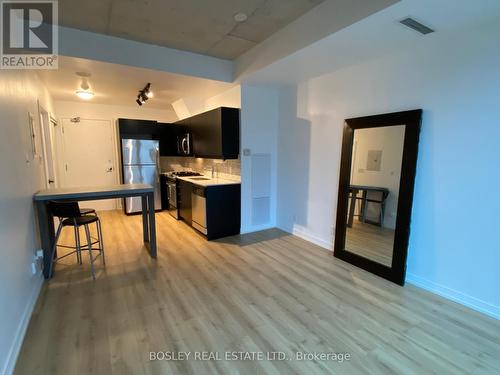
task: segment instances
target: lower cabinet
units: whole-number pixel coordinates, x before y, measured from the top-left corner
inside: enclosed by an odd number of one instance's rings
[[[179,216],[187,223],[204,235],[209,240],[240,234],[241,218],[241,185],[239,184],[202,187],[183,180],[178,180],[179,200]]]
[[[179,215],[184,221],[190,225],[192,224],[192,206],[191,202],[192,198],[191,199],[193,184],[183,180],[177,180],[178,197],[179,201],[178,202]]]
[[[222,185],[205,187],[207,223],[207,239],[210,240],[239,234],[241,223],[241,184],[235,184],[233,185]]]

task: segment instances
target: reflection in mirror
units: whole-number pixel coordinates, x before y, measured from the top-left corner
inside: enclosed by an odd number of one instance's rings
[[[403,152],[405,129],[405,125],[355,129],[352,152],[351,169],[347,215],[346,221],[347,225],[345,245],[345,250],[390,267],[393,259],[394,240]]]

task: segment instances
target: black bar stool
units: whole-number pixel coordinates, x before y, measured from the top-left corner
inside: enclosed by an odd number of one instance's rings
[[[57,229],[53,248],[51,252],[51,259],[49,275],[51,275],[54,262],[76,252],[78,264],[82,264],[81,251],[79,228],[84,225],[86,235],[87,247],[89,254],[93,279],[95,280],[94,262],[96,258],[93,257],[92,251],[99,251],[98,257],[101,254],[104,266],[105,262],[103,239],[101,224],[99,218],[93,209],[84,209],[87,214],[83,215],[79,207],[78,202],[63,202],[51,201],[48,205],[52,215],[59,218],[59,225]],[[65,226],[71,226],[74,228],[75,240],[75,247],[62,245],[58,245],[58,240],[62,231]],[[76,250],[60,257],[54,258],[58,246],[75,249]],[[89,224],[96,223],[96,226],[98,238],[94,241],[90,234]],[[93,248],[92,246],[99,243],[99,247]]]

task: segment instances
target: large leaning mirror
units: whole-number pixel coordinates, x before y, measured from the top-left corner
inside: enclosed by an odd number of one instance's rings
[[[339,258],[401,285],[404,285],[416,163],[422,110],[407,111],[355,118],[345,120],[342,149],[334,255]]]

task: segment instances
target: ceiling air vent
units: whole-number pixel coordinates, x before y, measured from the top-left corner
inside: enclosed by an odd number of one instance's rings
[[[412,18],[408,17],[398,22],[424,35],[434,32],[434,30],[424,25],[417,21]]]

